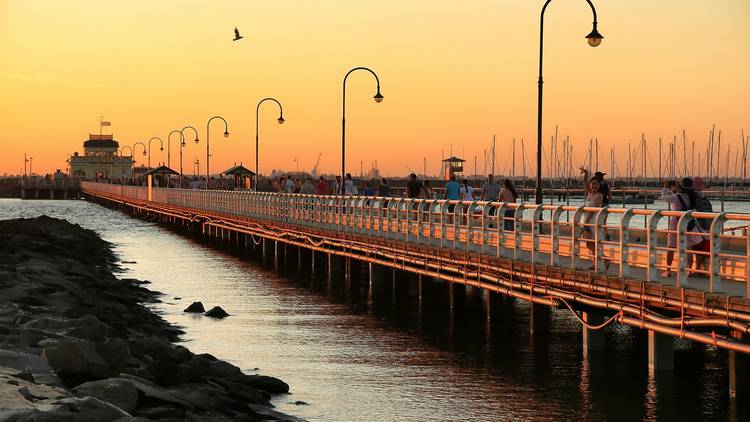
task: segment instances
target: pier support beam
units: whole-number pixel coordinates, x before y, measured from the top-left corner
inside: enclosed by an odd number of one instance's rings
[[[549,330],[550,310],[549,306],[532,303],[530,305],[530,331],[532,335],[538,334],[543,335]]]
[[[729,351],[728,356],[729,384],[729,394],[731,398],[738,399],[747,399],[750,395],[750,356],[745,354],[732,351]],[[750,338],[737,332],[732,332],[732,337],[739,339],[744,343],[750,342]]]
[[[584,353],[599,351],[603,351],[605,348],[605,338],[603,329],[595,330],[589,328],[583,325],[583,347]],[[591,312],[582,312],[582,319],[588,324],[596,326],[601,325],[605,320],[605,315],[599,312],[591,311]]]
[[[674,341],[673,337],[668,335],[658,333],[648,330],[648,355],[649,371],[670,371],[674,370],[674,349],[673,345]]]

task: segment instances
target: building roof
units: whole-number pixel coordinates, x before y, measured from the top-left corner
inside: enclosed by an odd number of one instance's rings
[[[252,176],[256,174],[255,173],[241,165],[236,165],[223,172],[223,174],[228,175],[248,175]]]
[[[113,139],[104,140],[94,139],[90,139],[84,142],[84,148],[115,148],[115,149],[119,147],[119,143]]]
[[[454,156],[452,156],[448,158],[443,160],[443,162],[465,162],[465,160],[459,158]]]
[[[153,174],[158,175],[177,175],[180,173],[168,167],[162,165],[162,166],[157,167],[146,172],[145,175]]]

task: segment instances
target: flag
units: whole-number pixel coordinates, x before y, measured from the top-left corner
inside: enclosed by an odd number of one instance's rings
[[[109,121],[101,121],[100,124],[102,126],[111,126],[111,122]]]

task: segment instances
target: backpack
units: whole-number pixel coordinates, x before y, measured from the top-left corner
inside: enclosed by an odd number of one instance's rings
[[[713,212],[712,205],[709,199],[704,195],[700,193],[696,193],[696,199],[695,210],[699,212]],[[712,221],[711,219],[700,219],[698,222],[703,230],[708,231],[710,228]]]
[[[701,223],[695,218],[691,216],[687,224],[687,232],[694,232],[697,225]],[[677,197],[681,204],[683,209],[686,210],[692,209],[697,211],[697,208],[692,208],[688,207],[681,195],[677,193]],[[702,224],[700,229],[703,229]],[[710,227],[710,221],[708,221],[709,225]],[[699,202],[697,199],[695,202]],[[697,198],[697,194],[696,197]]]

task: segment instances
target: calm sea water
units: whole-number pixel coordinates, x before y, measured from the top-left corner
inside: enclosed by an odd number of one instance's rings
[[[249,372],[277,376],[291,385],[291,393],[273,400],[278,409],[311,420],[342,421],[382,421],[619,420],[750,420],[750,406],[728,399],[727,353],[715,348],[677,341],[674,373],[652,377],[647,369],[645,336],[626,327],[614,326],[607,330],[607,351],[590,357],[582,356],[580,325],[564,310],[552,310],[548,333],[529,335],[529,306],[521,301],[495,310],[489,322],[483,314],[482,292],[470,290],[451,312],[448,305],[448,291],[442,283],[425,280],[423,301],[419,302],[415,277],[398,274],[394,285],[390,272],[376,282],[370,295],[365,271],[357,271],[347,284],[337,271],[330,280],[324,267],[312,275],[308,265],[298,269],[296,257],[277,263],[214,248],[151,223],[83,201],[24,201],[0,198],[0,219],[46,215],[65,219],[94,230],[113,243],[120,260],[136,262],[125,264],[122,276],[151,280],[151,288],[165,293],[164,302],[154,308],[168,320],[185,328],[185,345],[195,352],[207,352],[228,360]],[[232,316],[222,321],[181,313],[192,300],[224,307]],[[309,405],[293,405],[298,399]]]

